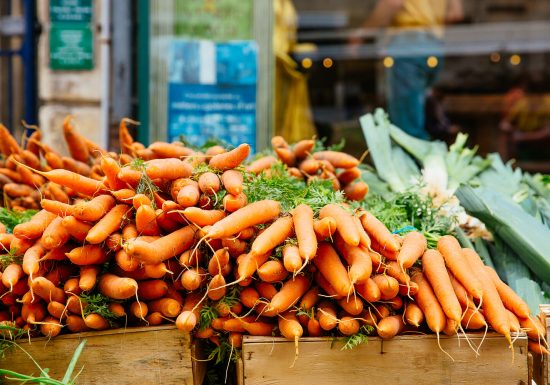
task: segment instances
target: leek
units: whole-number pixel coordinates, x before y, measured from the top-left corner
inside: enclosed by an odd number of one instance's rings
[[[545,282],[550,283],[550,235],[547,228],[533,217],[495,191],[481,187],[475,189],[469,186],[461,186],[456,193],[463,207],[471,214],[483,221],[490,230],[504,240],[517,254],[522,261],[533,271],[535,275]]]

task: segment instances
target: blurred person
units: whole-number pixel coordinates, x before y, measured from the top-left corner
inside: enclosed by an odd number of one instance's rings
[[[425,126],[425,115],[426,91],[434,84],[437,75],[442,65],[442,41],[445,24],[457,22],[463,18],[462,0],[379,0],[374,9],[362,25],[363,29],[382,28],[387,28],[389,42],[386,48],[386,56],[391,57],[394,63],[386,66],[386,75],[388,106],[390,118],[394,124],[413,136],[423,139],[429,139],[429,134]],[[357,36],[352,39],[352,44],[358,44]]]
[[[308,91],[306,74],[300,71],[298,64],[291,55],[301,49],[307,49],[308,45],[297,44],[297,13],[291,0],[274,0],[274,7],[275,21],[273,42],[276,62],[275,89],[275,134],[283,136],[288,142],[294,142],[306,138],[312,138],[316,133],[311,111]]]

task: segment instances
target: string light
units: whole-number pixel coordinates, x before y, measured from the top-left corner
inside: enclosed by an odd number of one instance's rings
[[[312,64],[312,60],[309,58],[303,58],[301,62],[303,68],[307,69],[311,68]]]
[[[385,68],[389,68],[393,67],[394,63],[394,59],[391,57],[385,57],[383,60],[383,64]]]
[[[327,57],[328,58],[324,58],[322,64],[323,62],[323,66],[328,69],[329,67],[330,69],[333,65],[333,61],[332,59]]]
[[[515,54],[510,57],[510,63],[515,66],[519,65],[521,62],[521,56],[517,54]]]
[[[433,56],[429,56],[431,57],[428,57],[427,62],[428,67],[433,68],[434,68],[438,65],[438,61],[437,57]]]

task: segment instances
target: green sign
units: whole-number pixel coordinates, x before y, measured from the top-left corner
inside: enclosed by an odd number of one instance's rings
[[[89,23],[92,19],[92,0],[50,0],[50,18],[52,23],[57,22],[84,22]]]
[[[50,31],[50,67],[54,70],[88,70],[93,69],[93,33],[90,25],[82,23],[61,23],[57,24],[52,24]]]

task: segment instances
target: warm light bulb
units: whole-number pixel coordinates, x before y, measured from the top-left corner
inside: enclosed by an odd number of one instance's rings
[[[311,68],[312,64],[312,60],[309,58],[303,58],[301,62],[303,68],[307,69]]]
[[[428,67],[433,68],[434,68],[438,65],[438,61],[437,57],[433,56],[429,56],[431,57],[428,57],[427,62]]]
[[[385,68],[389,68],[393,67],[394,63],[394,59],[391,57],[385,57],[383,60],[383,64]]]
[[[325,58],[323,61],[323,66],[328,69],[329,67],[330,69],[333,65],[333,60],[330,58]]]
[[[521,62],[521,56],[517,54],[515,54],[510,57],[510,63],[515,66],[519,65]]]

